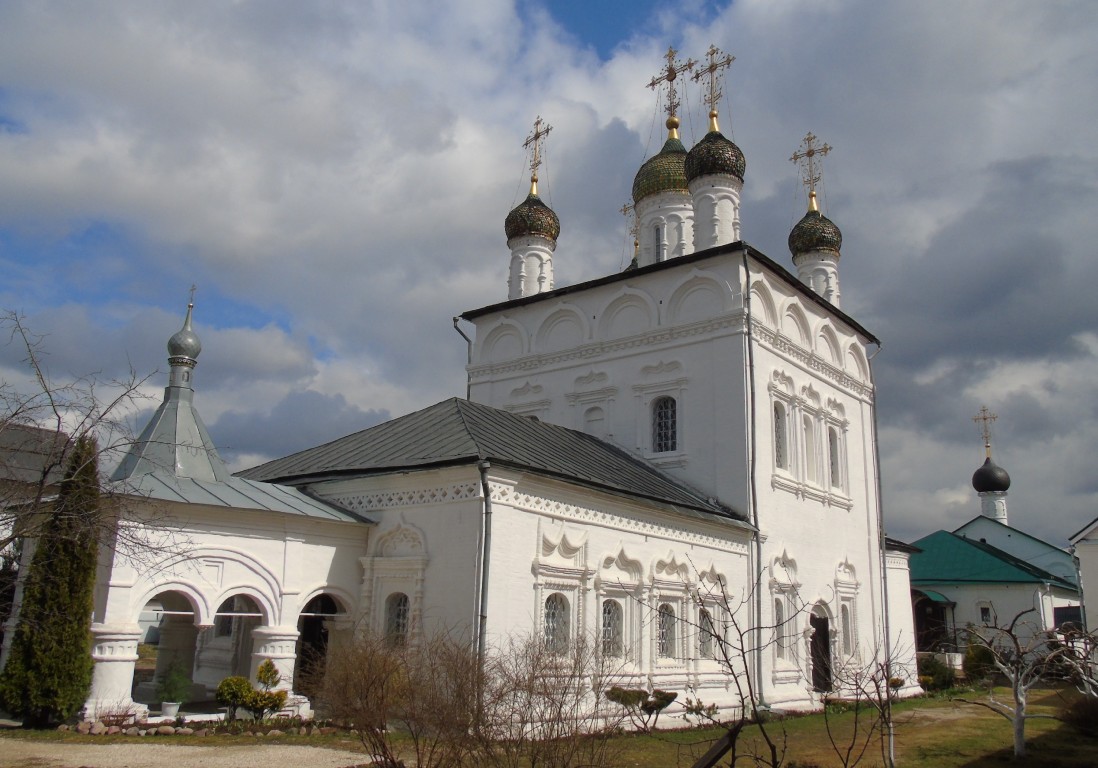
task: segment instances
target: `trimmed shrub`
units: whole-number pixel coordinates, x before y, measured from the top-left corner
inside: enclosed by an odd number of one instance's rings
[[[928,655],[918,658],[918,672],[920,685],[929,691],[935,691],[946,690],[954,686],[955,680],[955,673],[953,669],[933,656]]]
[[[228,707],[227,720],[231,721],[235,719],[239,708],[248,708],[247,702],[254,690],[249,680],[242,676],[231,676],[224,679],[219,683],[216,693],[216,699],[219,703]]]

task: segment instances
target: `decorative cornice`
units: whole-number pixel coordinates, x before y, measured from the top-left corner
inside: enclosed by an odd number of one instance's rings
[[[492,503],[503,503],[522,510],[557,518],[660,537],[675,541],[706,546],[728,552],[747,555],[750,533],[745,531],[742,538],[697,532],[688,524],[661,523],[623,512],[617,513],[570,504],[559,500],[519,492],[509,485],[489,483]]]
[[[792,493],[800,500],[806,500],[819,502],[824,506],[837,507],[849,511],[854,507],[853,502],[849,498],[829,492],[807,483],[801,482],[778,473],[773,473],[771,483],[771,487],[776,490],[781,490]]]
[[[326,497],[355,512],[375,511],[395,508],[461,501],[480,497],[478,483],[470,482],[435,488],[422,488],[403,490],[393,490],[375,493],[359,493],[340,495],[334,495]]]
[[[873,401],[873,387],[855,378],[828,362],[818,355],[801,347],[788,338],[774,330],[756,323],[752,327],[752,339],[774,352],[800,364],[804,368],[832,381],[835,385],[868,402]]]

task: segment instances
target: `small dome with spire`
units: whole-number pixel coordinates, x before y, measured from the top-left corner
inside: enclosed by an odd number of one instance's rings
[[[533,188],[526,199],[516,207],[510,211],[505,220],[505,231],[508,241],[518,237],[534,235],[544,237],[555,242],[560,232],[560,222],[555,212],[540,199]]]
[[[200,340],[193,330],[192,325],[192,318],[193,304],[189,304],[183,327],[170,338],[167,345],[169,356],[173,358],[180,357],[195,360],[200,353],[202,348]]]
[[[841,231],[832,221],[819,212],[815,200],[814,191],[811,195],[810,209],[800,221],[791,230],[788,240],[788,246],[793,256],[815,251],[829,251],[838,255],[841,249],[842,241]]]
[[[972,479],[973,488],[979,493],[998,492],[1005,492],[1009,489],[1011,482],[1009,475],[1006,470],[995,464],[989,455],[983,465],[974,472]]]
[[[736,144],[727,138],[717,129],[716,112],[710,114],[710,130],[687,154],[684,171],[688,182],[704,176],[716,174],[733,176],[743,182],[746,163],[744,154]]]
[[[668,118],[667,126],[671,134],[659,152],[644,163],[638,171],[633,182],[632,195],[635,204],[653,194],[664,191],[680,191],[688,194],[688,186],[685,171],[687,151],[678,136],[677,129],[679,122],[677,118]]]

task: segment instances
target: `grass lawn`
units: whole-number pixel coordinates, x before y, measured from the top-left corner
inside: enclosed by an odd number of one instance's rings
[[[981,707],[954,702],[942,697],[901,702],[895,708],[897,765],[906,768],[985,768],[1012,764],[1035,768],[1090,768],[1098,765],[1098,738],[1085,737],[1055,719],[1034,719],[1027,722],[1028,756],[1022,761],[1013,761],[1011,727],[1007,720]],[[714,730],[693,729],[661,732],[655,735],[626,734],[615,738],[614,768],[689,768],[721,732]],[[773,735],[784,742],[786,768],[826,768],[843,765],[830,746],[825,718],[820,714],[787,718],[771,724]],[[292,736],[258,739],[254,736],[164,737],[155,739],[155,744],[210,745],[213,737],[218,744],[285,743],[355,749],[358,743],[353,735],[342,733],[325,736]],[[68,733],[9,730],[0,733],[0,755],[3,751],[2,738],[30,738],[61,742],[133,742],[134,736],[90,737]],[[1073,691],[1041,690],[1031,692],[1030,713],[1057,714]],[[754,728],[748,727],[740,738],[738,766],[754,766],[749,756],[753,749],[762,749]],[[830,724],[837,733],[849,735],[855,723],[851,712],[830,717]],[[859,765],[866,768],[882,765],[878,743],[874,742]],[[979,698],[979,694],[968,693],[965,698]],[[727,755],[720,765],[729,766]],[[662,726],[676,721],[663,719]],[[1000,699],[1008,693],[999,689]]]

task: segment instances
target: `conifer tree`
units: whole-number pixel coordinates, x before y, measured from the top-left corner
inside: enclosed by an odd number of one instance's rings
[[[24,719],[24,727],[44,727],[70,717],[83,705],[91,682],[90,629],[97,558],[97,538],[100,510],[97,446],[94,438],[85,434],[77,438],[59,492],[37,544],[26,578],[20,615],[7,664],[0,676],[0,707]]]

